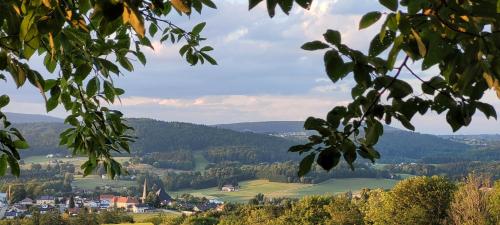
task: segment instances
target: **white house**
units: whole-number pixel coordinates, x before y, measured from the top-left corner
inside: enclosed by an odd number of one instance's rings
[[[135,204],[137,205],[133,205],[132,210],[135,213],[144,213],[151,209],[150,208],[147,204]]]
[[[51,196],[41,196],[40,198],[36,199],[36,204],[39,205],[51,205],[51,206],[55,205],[55,197]]]
[[[233,192],[237,190],[237,188],[235,186],[231,185],[224,185],[221,189],[221,191],[226,192]]]

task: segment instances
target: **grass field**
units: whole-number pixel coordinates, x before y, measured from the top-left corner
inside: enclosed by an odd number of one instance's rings
[[[97,187],[99,187],[108,186],[115,190],[125,187],[135,186],[138,184],[134,181],[116,180],[102,179],[101,177],[94,175],[90,175],[86,177],[79,176],[75,176],[75,178],[72,184],[77,187],[83,189],[89,190],[93,190]]]
[[[235,192],[222,192],[214,188],[195,190],[185,190],[177,192],[170,192],[172,196],[180,195],[184,193],[189,193],[193,195],[201,197],[214,198],[224,201],[235,202],[245,202],[254,197],[256,194],[261,193],[268,197],[284,197],[299,198],[306,195],[312,195],[335,194],[350,191],[354,192],[364,188],[379,188],[388,189],[393,187],[398,180],[367,178],[350,178],[348,179],[333,179],[317,184],[278,183],[265,180],[256,180],[241,182],[240,185],[240,190]]]
[[[42,164],[46,164],[50,162],[51,161],[55,160],[72,163],[73,164],[78,167],[85,162],[88,158],[86,157],[74,157],[70,158],[60,157],[48,158],[45,156],[31,156],[23,159],[25,163],[26,164],[37,163]],[[114,159],[121,163],[122,163],[129,160],[131,158],[129,157],[114,157]]]

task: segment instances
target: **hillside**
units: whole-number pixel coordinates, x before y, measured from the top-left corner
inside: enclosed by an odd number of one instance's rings
[[[6,112],[5,114],[11,123],[58,123],[62,123],[64,120],[60,118],[45,115],[33,114],[14,113],[10,112]]]
[[[299,132],[304,131],[303,126],[303,121],[266,121],[264,122],[244,122],[240,123],[222,124],[218,124],[213,126],[216,127],[233,130],[243,132],[249,132],[269,134],[272,133],[280,133]]]
[[[384,134],[380,139],[376,147],[382,155],[381,163],[410,162],[417,161],[431,157],[435,159],[446,156],[455,155],[459,155],[464,153],[471,148],[469,145],[442,138],[438,136],[406,131],[385,125],[385,130]],[[280,136],[286,136],[292,132],[304,132],[302,121],[278,121],[274,122],[256,122],[240,123],[216,125],[216,126],[240,131],[251,131],[257,133],[271,133]],[[306,135],[301,138],[306,141]],[[293,134],[295,138],[297,134]]]
[[[247,132],[245,133],[219,128],[201,125],[177,122],[166,122],[149,119],[128,119],[129,124],[134,128],[133,135],[139,138],[132,145],[132,153],[143,154],[154,152],[197,151],[206,151],[210,149],[219,148],[243,149],[248,150],[255,154],[262,156],[261,160],[285,160],[297,156],[287,153],[287,149],[291,146],[298,143],[285,139],[267,135]],[[24,134],[30,145],[30,149],[22,152],[23,155],[41,155],[51,153],[69,154],[66,150],[58,146],[59,138],[59,134],[67,127],[61,123],[23,123],[16,125]]]
[[[167,122],[149,119],[128,119],[130,125],[135,128],[134,135],[138,137],[137,141],[132,144],[132,153],[142,155],[154,152],[161,152],[165,153],[185,151],[190,152],[199,152],[212,159],[216,158],[228,160],[235,160],[240,161],[244,159],[254,163],[280,161],[299,158],[297,154],[287,154],[287,149],[291,146],[305,141],[305,134],[299,139],[287,139],[276,136],[282,132],[286,138],[287,133],[299,132],[304,130],[297,127],[303,122],[295,121],[290,121],[229,124],[215,126],[217,127],[177,122]],[[431,162],[441,162],[467,158],[471,153],[471,146],[436,136],[405,131],[390,127],[382,136],[377,146],[382,155],[381,163],[416,162],[422,161]],[[58,146],[59,134],[66,127],[61,123],[24,123],[17,125],[23,132],[30,143],[31,150],[22,151],[22,155],[39,155],[58,152],[66,155],[67,151]],[[499,155],[495,149],[489,151],[473,152],[474,156],[480,154],[481,159]],[[240,132],[220,127],[250,131],[254,132]],[[266,134],[261,133],[273,133],[273,136]]]

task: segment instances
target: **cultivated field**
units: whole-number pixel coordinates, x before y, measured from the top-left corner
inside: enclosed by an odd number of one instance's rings
[[[259,193],[263,193],[266,197],[284,197],[299,198],[306,195],[312,195],[335,194],[350,191],[354,192],[364,188],[379,188],[388,189],[393,187],[398,181],[396,180],[368,178],[351,178],[347,179],[333,179],[317,184],[278,183],[265,180],[256,180],[240,182],[240,190],[233,192],[222,192],[214,188],[195,190],[185,190],[177,192],[170,192],[172,196],[180,195],[184,193],[188,193],[196,196],[222,200],[222,201],[237,202],[245,202],[252,198]]]

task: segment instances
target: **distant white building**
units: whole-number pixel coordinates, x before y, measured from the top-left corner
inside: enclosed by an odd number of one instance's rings
[[[224,185],[221,189],[221,191],[226,192],[232,192],[237,191],[237,188],[235,186],[231,185]]]
[[[7,198],[8,194],[6,193],[0,193],[0,207],[3,207],[7,205],[8,203]]]

